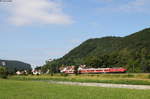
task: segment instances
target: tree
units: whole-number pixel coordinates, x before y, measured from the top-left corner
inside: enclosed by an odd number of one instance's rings
[[[74,71],[75,75],[78,75],[79,73],[78,68],[79,68],[78,64],[76,67],[75,65]]]
[[[0,78],[6,79],[7,77],[7,69],[5,67],[1,66],[0,67]]]
[[[142,48],[141,51],[141,64],[140,62],[141,66],[142,72],[146,72],[147,70],[146,71],[148,64],[147,60],[148,50],[146,48]]]
[[[103,62],[102,58],[95,56],[89,56],[91,57],[87,57],[84,61],[84,64],[88,66],[91,66],[95,68],[100,67],[103,63]]]
[[[53,74],[59,72],[59,68],[58,65],[59,65],[57,61],[53,60],[54,61],[46,62],[46,64],[43,69],[45,69],[45,71],[49,70],[49,72],[51,75],[51,76],[55,75]]]

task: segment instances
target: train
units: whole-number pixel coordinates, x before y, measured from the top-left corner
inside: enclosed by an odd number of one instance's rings
[[[79,67],[77,70],[78,73],[81,74],[94,74],[107,73],[124,73],[128,70],[122,67],[108,68],[85,68]],[[65,67],[59,71],[62,73],[69,74],[74,74],[75,72],[75,67],[73,66],[68,67],[70,66],[66,67]]]

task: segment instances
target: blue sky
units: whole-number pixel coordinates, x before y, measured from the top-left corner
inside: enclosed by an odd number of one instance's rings
[[[125,36],[138,31],[145,28],[148,28],[150,24],[150,11],[149,13],[150,7],[150,0],[12,0],[12,2],[0,2],[0,36],[1,34],[0,43],[0,59],[7,59],[18,60],[22,61],[27,62],[33,65],[40,65],[44,64],[45,60],[52,58],[57,58],[61,57],[67,53],[72,49],[80,44],[84,41],[90,38],[99,38],[105,36]]]

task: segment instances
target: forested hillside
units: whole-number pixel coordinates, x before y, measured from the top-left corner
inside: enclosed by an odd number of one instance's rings
[[[67,54],[61,58],[53,61],[44,66],[44,68],[50,68],[51,66],[56,67],[58,67],[64,65],[77,65],[84,64],[90,67],[123,67],[127,68],[129,72],[150,72],[150,30],[149,28],[124,37],[106,37],[100,38],[90,39],[84,42],[80,45],[72,50]]]
[[[9,73],[14,73],[19,70],[31,70],[31,65],[23,62],[18,61],[6,60],[0,60],[0,66],[3,66],[7,68]]]

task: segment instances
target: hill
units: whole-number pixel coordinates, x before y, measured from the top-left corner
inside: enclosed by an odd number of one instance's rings
[[[100,38],[90,39],[84,42],[77,47],[72,50],[64,56],[61,58],[53,61],[49,63],[49,67],[51,65],[55,66],[68,65],[75,65],[86,64],[87,66],[94,67],[123,67],[127,68],[129,72],[150,72],[150,48],[150,28],[148,28],[143,30],[127,36],[123,37],[106,37]]]
[[[19,70],[31,70],[31,65],[30,64],[18,61],[10,60],[0,60],[0,66],[4,66],[7,67],[9,73],[13,73]]]

